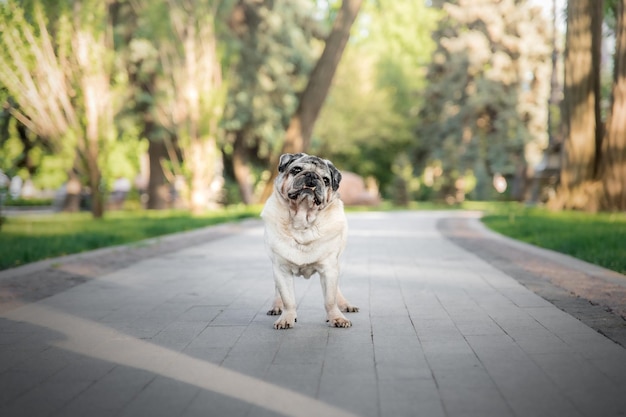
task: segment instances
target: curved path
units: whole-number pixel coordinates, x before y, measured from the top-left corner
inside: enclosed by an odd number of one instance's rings
[[[493,254],[509,243],[493,236],[479,244],[475,219],[463,212],[393,212],[349,214],[350,238],[343,258],[342,291],[362,311],[350,315],[354,327],[347,329],[328,328],[325,322],[320,286],[316,278],[296,281],[300,317],[295,329],[278,332],[272,328],[273,319],[265,315],[273,294],[271,266],[263,248],[262,225],[257,221],[226,225],[125,247],[53,260],[0,273],[0,416],[426,416],[614,416],[626,414],[626,349],[530,290],[529,282],[517,282],[524,266]],[[581,263],[568,268],[588,267]]]

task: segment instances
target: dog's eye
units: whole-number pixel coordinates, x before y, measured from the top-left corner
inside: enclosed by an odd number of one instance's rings
[[[291,169],[290,172],[293,175],[295,175],[301,172],[302,170],[303,169],[299,167],[295,167]]]
[[[330,179],[327,177],[326,177],[322,180],[324,180],[324,184],[327,186],[331,185],[330,184]]]

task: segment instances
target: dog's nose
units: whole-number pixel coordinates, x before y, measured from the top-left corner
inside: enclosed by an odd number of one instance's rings
[[[315,174],[311,172],[307,172],[306,174],[305,172],[305,185],[308,186],[315,186],[317,177],[316,174]]]

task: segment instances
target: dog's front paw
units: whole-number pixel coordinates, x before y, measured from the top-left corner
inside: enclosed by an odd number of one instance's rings
[[[352,325],[351,321],[347,319],[344,317],[337,317],[327,320],[331,326],[335,327],[346,328],[351,327]]]
[[[284,312],[283,312],[279,318],[279,319],[274,322],[274,328],[277,329],[286,329],[293,328],[295,324],[296,321],[297,323],[297,315]]]

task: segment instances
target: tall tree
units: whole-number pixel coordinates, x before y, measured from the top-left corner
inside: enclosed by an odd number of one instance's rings
[[[86,0],[79,2],[73,2],[63,9],[64,3],[57,6],[61,12],[52,36],[49,30],[40,4],[35,2],[34,23],[29,22],[17,2],[9,1],[2,6],[0,21],[1,44],[0,81],[8,90],[19,106],[12,109],[13,116],[37,135],[53,138],[59,148],[76,150],[74,169],[87,178],[91,193],[91,209],[94,217],[102,217],[104,210],[104,191],[101,186],[102,175],[99,163],[99,159],[113,138],[113,117],[115,110],[114,95],[111,89],[112,49],[106,2]]]
[[[163,73],[163,83],[160,96],[157,101],[156,112],[157,120],[177,138],[177,143],[165,141],[169,148],[170,158],[174,163],[172,173],[184,177],[186,184],[186,198],[192,212],[199,213],[205,210],[211,202],[216,202],[223,183],[221,157],[218,146],[218,122],[222,115],[225,93],[222,81],[221,61],[218,54],[215,19],[217,14],[215,2],[211,0],[169,0],[167,4],[171,30],[174,42],[162,44],[160,50]],[[176,153],[179,148],[181,157]]]
[[[325,103],[314,129],[311,150],[332,159],[336,165],[365,177],[374,177],[384,196],[394,177],[393,166],[414,140],[415,115],[421,106],[422,93],[425,87],[426,70],[435,46],[430,33],[435,29],[438,16],[437,11],[423,2],[400,2],[392,0],[380,0],[364,3],[362,13],[368,18],[358,21],[358,33],[350,39],[350,47],[345,51],[333,82],[333,86]]]
[[[616,211],[626,211],[626,0],[617,0],[616,16],[617,20],[615,32],[616,44],[615,56],[614,81],[612,92],[612,102],[602,146],[602,155],[599,176],[601,185],[600,208],[605,210]]]
[[[146,208],[160,210],[168,207],[170,198],[170,188],[164,170],[164,163],[169,159],[165,140],[173,140],[172,135],[155,120],[155,94],[157,90],[157,82],[162,71],[159,56],[158,39],[165,37],[163,33],[167,24],[167,16],[163,9],[163,3],[128,0],[115,0],[110,8],[115,30],[115,47],[128,79],[127,99],[121,113],[119,122],[124,125],[131,124],[137,126],[140,138],[148,141],[148,178],[146,191],[147,195]]]
[[[335,18],[332,29],[326,40],[324,49],[313,70],[306,86],[300,97],[297,109],[291,118],[284,139],[281,151],[274,156],[271,166],[275,167],[281,153],[296,153],[308,150],[314,125],[331,86],[332,80],[350,35],[351,28],[357,16],[363,0],[343,0],[340,9]],[[267,183],[262,195],[262,200],[266,200],[270,196],[277,173],[277,169],[272,169],[270,178]]]
[[[560,181],[556,196],[550,203],[552,207],[574,209],[597,209],[597,199],[598,185],[595,180],[598,168],[602,136],[602,124],[600,110],[600,68],[602,29],[603,0],[569,0],[567,11],[567,27],[564,65],[565,69],[564,97],[562,109],[562,120],[564,124],[565,136],[563,145]]]
[[[173,186],[179,187],[181,201],[196,212],[206,208],[210,200],[218,201],[221,188],[221,157],[217,145],[218,123],[222,113],[224,90],[222,82],[222,64],[216,37],[216,18],[218,9],[224,2],[209,0],[193,0],[154,2],[142,0],[118,0],[113,12],[116,19],[118,48],[126,64],[130,88],[129,100],[126,104],[125,115],[132,115],[141,132],[141,136],[149,140],[148,153],[150,170],[147,207],[151,209],[162,209],[169,205],[171,198],[170,191]]]
[[[232,167],[232,173],[239,187],[242,201],[246,204],[254,202],[255,166],[266,165],[273,149],[279,145],[286,126],[297,105],[297,93],[303,86],[314,62],[314,46],[312,41],[319,31],[319,21],[313,17],[315,5],[309,0],[239,0],[233,9],[229,20],[230,32],[235,36],[227,39],[233,47],[231,70],[229,74],[229,93],[222,124],[226,130],[225,157]]]
[[[419,120],[418,139],[414,153],[418,170],[424,172],[422,184],[443,198],[460,200],[475,186],[475,198],[490,198],[492,178],[498,174],[510,179],[523,178],[532,157],[539,163],[541,148],[547,145],[547,135],[545,131],[547,112],[549,58],[548,27],[539,10],[520,0],[486,0],[478,2],[470,0],[442,1],[445,14],[434,34],[437,45],[427,76],[429,82]]]

